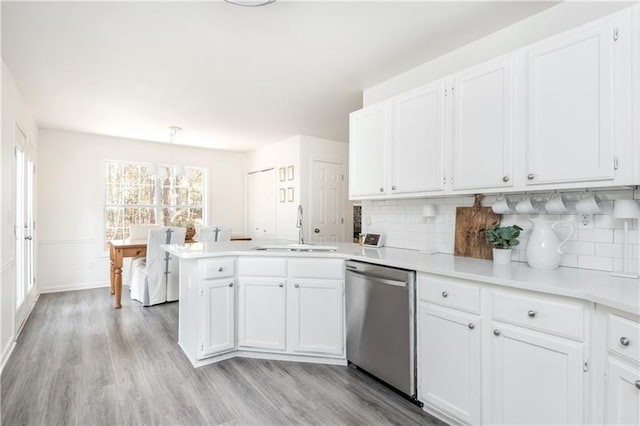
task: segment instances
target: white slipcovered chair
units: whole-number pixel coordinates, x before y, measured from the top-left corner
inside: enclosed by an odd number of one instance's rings
[[[216,242],[231,241],[231,236],[232,228],[228,227],[213,226],[201,227],[198,231],[195,239],[199,242]]]
[[[186,229],[182,227],[159,227],[155,229],[150,229],[148,233],[147,254],[145,258],[135,259],[132,264],[131,298],[140,302],[145,306],[149,306],[170,301],[178,300],[179,290],[178,259],[160,248],[160,244],[177,244],[185,242]]]
[[[130,224],[129,227],[129,239],[136,240],[147,239],[149,230],[157,228],[161,226],[160,224]]]

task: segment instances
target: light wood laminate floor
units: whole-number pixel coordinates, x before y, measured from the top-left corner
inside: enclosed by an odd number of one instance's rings
[[[249,359],[234,359],[195,369],[190,364],[177,345],[178,303],[173,303],[144,308],[129,299],[126,291],[121,311],[113,309],[108,288],[41,295],[1,376],[1,425],[68,425],[207,424],[321,424],[380,425],[438,424],[435,419],[366,375],[346,367]]]

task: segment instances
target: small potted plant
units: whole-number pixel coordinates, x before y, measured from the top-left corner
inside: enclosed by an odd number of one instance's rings
[[[511,249],[519,244],[518,238],[523,228],[516,225],[506,226],[499,226],[483,231],[488,242],[493,248],[493,260],[495,264],[509,264],[511,260]]]

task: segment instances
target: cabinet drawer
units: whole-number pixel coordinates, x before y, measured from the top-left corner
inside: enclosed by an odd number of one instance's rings
[[[439,277],[428,275],[419,275],[419,289],[420,299],[427,302],[475,313],[480,313],[480,290],[479,286],[465,283],[463,281],[451,278]]]
[[[201,275],[202,279],[213,279],[229,277],[233,277],[235,273],[234,260],[233,258],[219,258],[221,259],[203,260],[200,261],[200,265]]]
[[[344,261],[335,259],[297,259],[293,260],[289,260],[289,266],[291,275],[296,278],[309,278],[332,279],[344,280]]]
[[[640,324],[636,322],[609,313],[608,320],[608,349],[613,352],[634,360],[640,363]]]
[[[287,273],[286,259],[273,258],[240,257],[238,260],[238,270],[240,276],[278,277],[286,277]]]
[[[492,311],[494,320],[520,325],[529,328],[552,333],[560,336],[573,338],[582,341],[584,337],[584,307],[580,304],[566,301],[498,291],[492,291]]]

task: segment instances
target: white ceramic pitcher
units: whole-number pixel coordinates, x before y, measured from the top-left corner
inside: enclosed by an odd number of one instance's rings
[[[558,268],[564,254],[561,247],[570,239],[576,229],[573,224],[566,221],[550,222],[542,218],[535,219],[529,218],[532,226],[526,249],[526,255],[529,266],[536,269],[550,270]],[[570,234],[562,241],[557,237],[555,230],[560,226],[568,226],[571,230]]]

